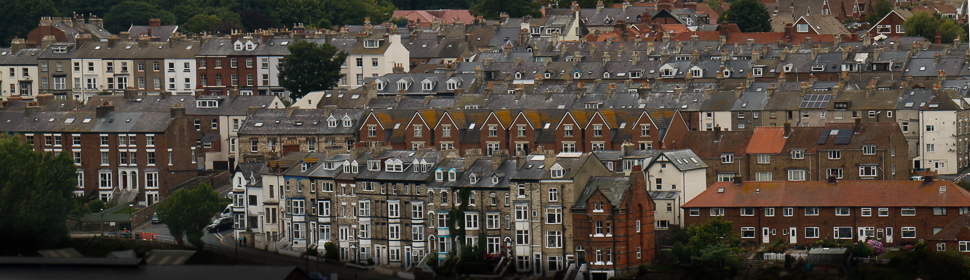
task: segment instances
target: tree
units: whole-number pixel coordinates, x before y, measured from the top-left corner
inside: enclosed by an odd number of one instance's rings
[[[349,25],[358,25],[363,24],[366,17],[370,18],[372,24],[376,25],[385,22],[390,19],[395,8],[390,2],[386,3],[380,0],[329,0],[326,10],[331,11],[331,23],[338,26]],[[316,21],[306,22],[311,23]]]
[[[967,33],[965,27],[948,18],[943,18],[940,14],[932,15],[922,12],[915,14],[904,22],[904,26],[906,31],[906,36],[921,36],[933,42],[937,33],[941,35],[941,43],[952,42],[954,38]],[[966,42],[966,37],[962,39]]]
[[[56,247],[65,244],[69,238],[69,229],[67,225],[69,214],[77,208],[73,192],[77,184],[76,167],[71,156],[66,151],[56,154],[34,151],[32,145],[22,143],[19,136],[0,135],[0,191],[0,240],[4,240],[0,246],[0,255],[34,254],[36,250]]]
[[[26,38],[29,32],[38,26],[38,23],[41,17],[56,15],[57,11],[54,7],[53,3],[49,0],[28,1],[22,0],[0,0],[1,7],[0,12],[0,44],[8,45],[14,37]]]
[[[893,7],[892,3],[888,0],[876,0],[872,8],[870,8],[870,13],[866,16],[866,21],[871,24],[875,24],[884,17],[892,11]]]
[[[718,216],[705,223],[687,228],[686,233],[682,238],[686,239],[675,243],[672,252],[681,262],[689,264],[692,272],[702,274],[724,274],[724,268],[729,261],[737,256],[739,239],[733,232],[733,221],[724,221]]]
[[[736,23],[742,32],[768,32],[772,30],[771,25],[771,16],[766,7],[762,2],[755,0],[739,0],[732,3],[729,9],[722,14],[718,20],[719,23],[723,22]]]
[[[185,235],[190,243],[196,246],[197,249],[201,250],[205,244],[202,240],[204,227],[209,224],[211,217],[219,211],[219,200],[218,193],[214,191],[208,183],[201,183],[195,188],[190,190],[186,189],[181,189],[170,195],[162,204],[158,206],[158,213],[160,221],[168,226],[171,235],[175,237],[177,244],[183,244],[181,236]]]
[[[333,88],[341,78],[340,67],[346,61],[347,53],[339,50],[332,45],[328,44],[321,45],[307,41],[300,41],[288,46],[290,54],[285,56],[278,66],[279,72],[278,76],[280,85],[291,92],[291,98],[298,99],[313,91],[325,90]]]
[[[169,25],[176,23],[176,18],[173,13],[162,9],[154,5],[143,2],[128,1],[112,7],[105,17],[104,22],[105,29],[113,33],[117,33],[129,30],[131,25],[148,25],[150,18],[159,18],[162,24]]]
[[[199,33],[207,31],[211,31],[215,25],[220,23],[221,21],[219,17],[212,15],[198,14],[188,19],[181,27],[184,31],[191,33]]]
[[[510,0],[479,0],[478,3],[470,8],[470,13],[477,16],[482,16],[489,19],[495,19],[499,18],[500,12],[507,12],[511,18],[518,18],[527,16],[531,16],[534,18],[539,18],[542,16],[539,10],[541,6],[541,3],[532,1]]]
[[[276,21],[275,21],[262,12],[258,10],[247,10],[239,13],[240,17],[242,18],[242,22],[243,26],[245,26],[247,30],[255,30],[271,28],[276,27],[277,25]]]

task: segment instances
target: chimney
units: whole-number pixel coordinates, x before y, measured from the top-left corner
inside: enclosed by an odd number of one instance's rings
[[[597,0],[596,8],[595,6],[597,12],[599,12],[604,8],[604,4],[602,0],[598,1]]]
[[[101,19],[96,16],[92,15],[89,20],[89,23],[93,24],[99,28],[104,28],[103,25],[103,19]]]
[[[714,128],[714,133],[713,142],[720,142],[722,135],[721,135],[722,133],[720,125],[716,125]]]
[[[108,48],[112,48],[120,41],[120,37],[116,35],[110,35],[107,43]]]
[[[52,44],[57,41],[55,36],[51,35],[47,35],[43,37],[41,41],[41,49],[46,49]]]
[[[257,110],[261,109],[261,107],[257,106],[251,106],[247,108],[247,115],[250,116],[254,115],[255,114]]]
[[[556,153],[552,150],[545,150],[545,155],[544,164],[547,169],[550,168],[556,163],[557,159]]]
[[[403,63],[395,63],[392,69],[392,72],[396,74],[403,74],[404,72]]]
[[[87,42],[88,42],[92,41],[92,37],[91,34],[78,34],[75,38],[75,42],[77,47],[81,47]]]
[[[34,113],[40,110],[41,106],[38,104],[31,102],[24,108],[24,115],[27,119],[28,118]]]
[[[855,120],[854,118],[854,134],[858,134],[861,133],[862,126],[860,118],[856,118]]]
[[[112,103],[108,101],[104,101],[102,104],[96,107],[96,117],[99,118],[104,118],[107,114],[112,112],[114,108],[113,104]]]
[[[182,103],[174,103],[172,107],[171,108],[171,112],[170,114],[171,118],[182,118],[186,117],[186,113],[185,108]]]
[[[238,87],[234,87],[228,91],[228,97],[231,101],[232,100],[239,96],[240,94]]]
[[[139,48],[144,48],[148,47],[148,43],[151,41],[151,37],[150,37],[146,35],[139,35],[137,39],[137,43]]]
[[[790,40],[792,36],[793,37],[795,29],[792,23],[786,23],[785,27],[784,28],[785,37],[788,37]]]
[[[23,39],[18,38],[14,38],[11,43],[10,47],[12,55],[18,53],[20,49],[26,48],[26,41]]]
[[[633,143],[629,142],[624,142],[621,147],[622,154],[621,155],[625,156],[630,155],[630,153],[636,149],[636,147]]]
[[[936,52],[934,55],[934,63],[939,63],[940,60],[942,56],[942,53],[940,52]]]
[[[130,32],[126,31],[121,31],[123,32],[119,32],[118,37],[119,37],[121,41],[126,41],[130,39]]]
[[[161,20],[158,18],[151,18],[149,21],[149,27],[161,27]]]
[[[933,184],[934,180],[933,176],[931,175],[926,175],[928,176],[924,176],[924,185],[929,185]]]
[[[829,175],[828,178],[827,183],[829,184],[833,184],[833,185],[837,183],[837,179],[835,175]]]
[[[53,94],[45,93],[43,94],[39,94],[36,98],[37,103],[41,106],[43,106],[54,100],[55,98]]]
[[[934,44],[941,44],[941,36],[939,32],[936,32],[936,34],[934,38]]]
[[[138,94],[136,90],[134,88],[130,87],[129,88],[123,89],[124,99],[130,100],[135,98]]]
[[[758,62],[756,61],[760,60],[760,50],[756,49],[753,49],[752,52],[751,64]]]
[[[786,138],[788,138],[791,134],[792,130],[791,123],[786,121],[784,124],[784,133],[783,137]]]
[[[733,177],[733,181],[734,185],[742,185],[743,181],[742,182],[742,177],[738,175],[736,175]]]
[[[767,96],[771,98],[777,89],[777,87],[775,83],[771,83],[769,87],[767,89]]]
[[[492,155],[491,158],[491,164],[492,170],[496,170],[506,161],[510,159],[510,153],[508,149],[500,149],[498,150],[494,150]]]
[[[800,96],[804,96],[808,91],[810,88],[810,86],[808,82],[803,82],[801,83],[800,92]]]

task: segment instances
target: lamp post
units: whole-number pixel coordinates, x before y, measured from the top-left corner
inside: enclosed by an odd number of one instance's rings
[[[129,217],[129,232],[132,233],[133,233],[134,229],[133,222],[133,214],[131,210],[132,206],[133,208],[133,203],[129,203],[128,207]]]
[[[102,205],[100,212],[101,216],[100,227],[101,235],[103,238],[104,234],[103,228],[104,222],[104,209]]]

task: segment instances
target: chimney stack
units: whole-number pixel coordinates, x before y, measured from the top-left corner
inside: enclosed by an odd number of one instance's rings
[[[170,113],[171,118],[183,118],[186,116],[186,112],[185,108],[182,103],[174,103],[172,107],[171,108],[171,115]]]
[[[99,118],[104,118],[107,114],[112,112],[114,108],[113,104],[112,103],[108,101],[104,101],[102,104],[96,107],[96,117]]]

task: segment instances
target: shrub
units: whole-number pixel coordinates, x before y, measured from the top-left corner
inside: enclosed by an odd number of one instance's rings
[[[886,251],[885,250],[883,243],[877,240],[871,239],[866,241],[866,244],[873,250],[875,255],[879,255]]]
[[[324,258],[330,259],[333,260],[339,260],[339,256],[338,249],[336,244],[332,242],[326,242],[324,245],[325,253]]]

